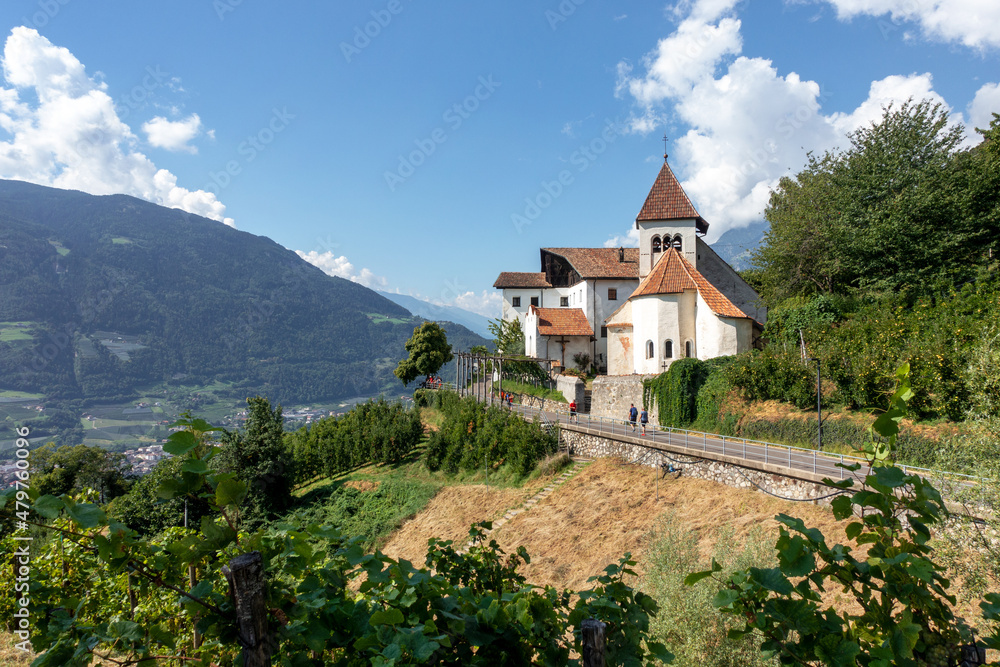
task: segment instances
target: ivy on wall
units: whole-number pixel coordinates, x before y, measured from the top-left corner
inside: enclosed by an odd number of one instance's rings
[[[667,371],[653,378],[643,381],[643,406],[650,410],[655,407],[658,411],[659,424],[663,426],[682,427],[690,425],[697,417],[697,398],[699,390],[709,376],[710,366],[703,361],[693,358],[685,358],[672,362]]]

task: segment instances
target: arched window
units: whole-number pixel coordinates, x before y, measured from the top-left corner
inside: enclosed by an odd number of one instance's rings
[[[689,358],[693,356],[693,346],[691,340],[685,342],[685,357]]]
[[[682,238],[680,235],[676,235],[673,239],[673,246],[678,252],[682,252]]]
[[[654,354],[654,344],[652,340],[648,340],[646,344],[646,359],[653,358]]]
[[[672,340],[665,340],[665,358],[673,358],[673,345]]]
[[[652,239],[652,247],[651,249],[653,254],[660,253],[661,251],[661,240],[659,236],[654,236]]]

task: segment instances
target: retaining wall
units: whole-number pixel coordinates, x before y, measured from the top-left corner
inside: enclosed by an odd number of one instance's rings
[[[599,376],[594,379],[591,389],[591,415],[622,420],[628,419],[629,408],[633,403],[641,413],[643,394],[643,380],[656,377],[655,373],[647,375],[609,376]],[[648,415],[650,424],[659,425],[657,411],[650,409]]]
[[[580,432],[564,425],[560,430],[560,441],[570,448],[570,454],[594,458],[615,457],[633,464],[658,468],[672,463],[684,476],[708,480],[736,488],[757,489],[786,498],[828,504],[836,490],[819,482],[787,476],[778,472],[772,472],[740,466],[730,463],[705,459],[670,451],[663,451],[617,439]]]

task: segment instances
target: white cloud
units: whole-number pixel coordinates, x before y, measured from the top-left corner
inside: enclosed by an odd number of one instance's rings
[[[603,244],[605,248],[632,247],[638,247],[639,243],[639,232],[633,225],[625,235],[615,235],[608,238]]]
[[[385,290],[388,284],[388,280],[364,267],[359,272],[346,256],[337,256],[333,251],[326,251],[322,253],[315,251],[306,252],[294,250],[301,258],[319,268],[330,276],[336,276],[355,282],[371,289]]]
[[[186,119],[178,121],[171,121],[164,117],[158,116],[143,124],[142,128],[145,133],[150,144],[155,147],[177,152],[197,153],[197,148],[189,143],[202,132],[202,123],[200,117],[195,113]],[[214,136],[214,131],[208,133],[210,137]]]
[[[955,42],[977,50],[1000,47],[1000,3],[992,0],[827,0],[836,10],[839,19],[848,20],[861,16],[879,17],[879,26],[883,34],[887,37],[904,23],[917,23],[927,38],[947,42]]]
[[[442,301],[433,302],[439,305],[453,306],[493,319],[499,319],[502,315],[502,294],[494,290],[484,290],[478,294],[472,291],[464,292],[448,302]]]
[[[1000,83],[988,83],[981,87],[977,92],[968,110],[970,128],[988,129],[993,118],[993,113],[1000,113]]]
[[[136,149],[138,139],[118,115],[104,83],[88,76],[83,65],[69,50],[54,45],[35,30],[22,26],[13,29],[4,46],[2,65],[5,86],[0,86],[0,126],[9,136],[8,141],[0,141],[0,178],[17,179],[60,188],[76,189],[93,194],[129,194],[161,205],[178,208],[234,226],[233,219],[225,217],[225,207],[214,194],[202,190],[192,191],[177,185],[176,176],[160,168]]]
[[[638,77],[627,64],[619,64],[618,92],[627,91],[639,107],[631,130],[645,133],[662,125],[667,108],[672,108],[675,119],[690,129],[674,140],[671,161],[686,177],[681,184],[710,224],[709,242],[731,228],[739,228],[761,219],[770,193],[782,176],[797,173],[805,163],[807,151],[818,153],[847,146],[846,134],[880,118],[886,105],[910,99],[945,102],[933,89],[931,74],[893,75],[872,83],[866,100],[850,113],[823,113],[822,106],[832,95],[815,81],[804,80],[794,72],[781,75],[768,59],[741,56],[740,21],[732,14],[734,2],[723,0],[682,3],[689,16],[681,20],[675,32],[659,42],[656,49],[644,58],[644,72]],[[994,88],[982,87],[983,108],[993,102]],[[608,239],[613,246],[632,239],[627,236]],[[953,122],[963,123],[962,113],[952,113]]]

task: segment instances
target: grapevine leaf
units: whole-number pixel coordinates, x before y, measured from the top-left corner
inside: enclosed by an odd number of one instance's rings
[[[184,462],[182,466],[182,470],[196,474],[206,474],[209,472],[209,468],[206,462],[200,459],[191,459]]]
[[[199,443],[195,435],[191,431],[184,430],[175,432],[168,437],[168,441],[163,448],[164,451],[175,456],[181,456],[189,452],[197,447]]]
[[[74,503],[67,506],[67,512],[72,519],[82,528],[93,528],[99,525],[106,523],[106,516],[104,511],[96,505],[88,503]]]
[[[404,616],[400,610],[394,608],[387,610],[380,610],[375,612],[371,617],[369,621],[370,625],[374,626],[379,625],[398,625],[404,622]]]
[[[226,479],[217,486],[215,499],[218,506],[223,507],[233,505],[238,505],[245,498],[248,488],[246,484],[234,479]]]
[[[66,505],[63,499],[52,495],[43,495],[35,501],[34,506],[35,511],[46,519],[55,519]]]

